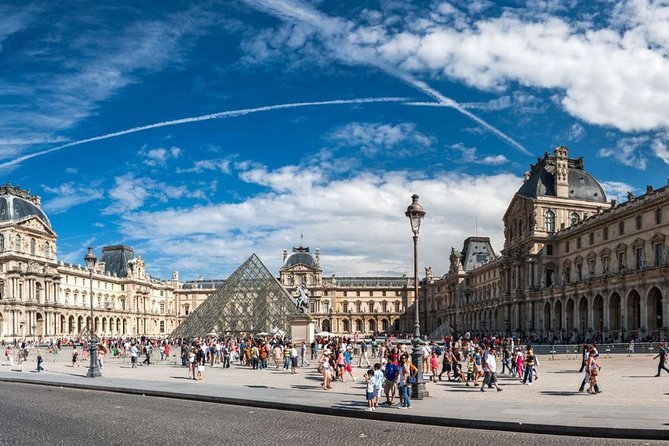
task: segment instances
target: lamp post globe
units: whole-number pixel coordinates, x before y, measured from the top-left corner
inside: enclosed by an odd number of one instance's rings
[[[429,396],[429,394],[425,387],[422,370],[422,342],[420,336],[419,305],[418,274],[418,238],[421,222],[426,213],[424,208],[419,202],[419,196],[415,193],[412,197],[412,202],[406,209],[405,216],[409,218],[412,232],[413,232],[414,264],[414,301],[415,313],[414,330],[412,343],[413,347],[412,352],[412,363],[416,366],[417,370],[416,382],[412,383],[411,398],[418,399],[422,399]]]
[[[91,321],[89,329],[90,334],[89,351],[90,362],[87,377],[93,378],[97,377],[101,377],[101,372],[98,366],[97,356],[98,344],[98,340],[94,330],[94,319],[93,296],[93,274],[97,258],[90,246],[87,253],[84,258],[89,274],[89,281],[90,289],[89,287],[90,305],[90,319]]]

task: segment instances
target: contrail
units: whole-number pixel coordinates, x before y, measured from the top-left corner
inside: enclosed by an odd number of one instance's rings
[[[195,122],[241,116],[254,113],[283,109],[317,106],[359,104],[389,102],[402,102],[407,100],[407,98],[397,97],[377,97],[373,98],[345,99],[322,101],[289,103],[243,109],[233,110],[198,116],[194,117],[190,117],[160,122],[118,131],[76,141],[18,157],[10,161],[0,163],[0,169],[14,166],[22,162],[27,160],[71,147],[88,143],[113,138],[156,128],[178,125]]]
[[[313,8],[296,1],[286,0],[246,0],[246,3],[254,7],[265,11],[281,19],[301,22],[310,26],[327,38],[336,39],[336,45],[326,40],[323,42],[340,58],[362,64],[371,65],[401,80],[407,84],[436,99],[440,103],[415,103],[411,105],[431,105],[451,108],[466,116],[502,139],[526,155],[531,155],[531,152],[515,140],[481,118],[468,110],[456,101],[442,94],[424,82],[419,80],[407,73],[403,72],[371,55],[362,59],[355,56],[355,51],[347,51],[342,48],[349,44],[340,37],[342,30],[350,23],[324,14]],[[353,28],[352,24],[349,28]]]

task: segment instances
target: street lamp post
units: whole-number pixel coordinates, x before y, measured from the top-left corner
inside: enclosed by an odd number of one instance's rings
[[[405,215],[409,218],[413,234],[414,258],[414,295],[415,317],[413,340],[412,362],[416,366],[417,370],[416,382],[412,384],[412,398],[418,399],[422,399],[429,396],[429,394],[425,387],[422,370],[422,342],[420,338],[419,305],[418,282],[418,238],[421,221],[426,213],[422,205],[418,202],[419,196],[415,193],[412,197],[412,203],[408,207]]]
[[[93,273],[97,258],[96,257],[91,247],[89,247],[85,258],[86,266],[89,271],[90,295],[91,326],[89,327],[90,335],[89,349],[90,363],[87,375],[90,378],[101,377],[101,372],[97,360],[97,350],[98,340],[94,330],[93,290]]]

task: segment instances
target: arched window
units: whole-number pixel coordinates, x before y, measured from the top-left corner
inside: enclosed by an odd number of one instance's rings
[[[36,255],[36,240],[33,238],[31,238],[30,245],[30,252],[32,256]]]
[[[362,320],[358,319],[355,323],[356,327],[356,331],[360,332],[363,331],[363,324]]]
[[[4,252],[4,235],[2,234],[0,234],[0,252]]]
[[[552,210],[547,210],[545,213],[545,230],[550,233],[555,232],[555,214]]]
[[[44,245],[44,256],[47,258],[49,258],[50,254],[50,244],[47,240]]]
[[[343,331],[348,333],[349,331],[350,333],[350,327],[349,320],[344,320],[343,323]]]
[[[578,223],[579,223],[580,219],[579,213],[573,212],[570,217],[571,221],[571,224],[574,225]]]
[[[20,253],[21,251],[21,236],[19,235],[16,236],[15,245],[15,250]]]

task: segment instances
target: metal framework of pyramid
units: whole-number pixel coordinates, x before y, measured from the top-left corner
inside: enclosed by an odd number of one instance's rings
[[[226,281],[184,320],[172,333],[172,337],[187,338],[206,336],[211,333],[224,334],[275,332],[279,331],[290,332],[291,317],[297,312],[292,296],[281,285],[256,255],[252,254]]]

